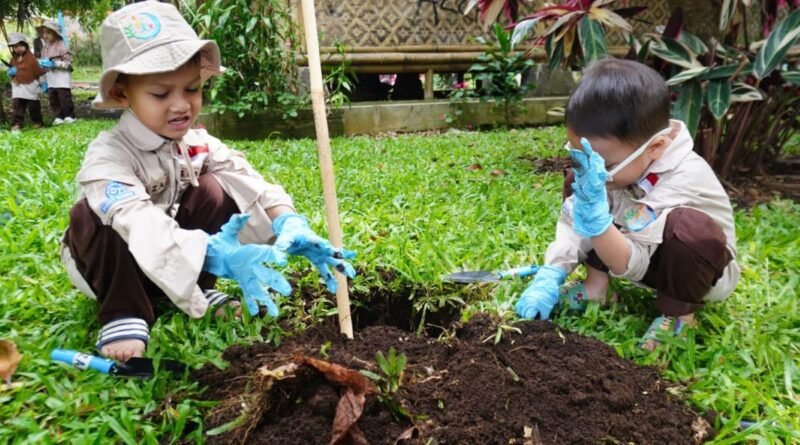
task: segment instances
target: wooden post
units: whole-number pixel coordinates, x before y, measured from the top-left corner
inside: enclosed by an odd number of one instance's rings
[[[425,75],[424,90],[424,99],[429,100],[433,99],[434,95],[433,86],[433,80],[434,72],[432,69],[428,69]]]
[[[313,0],[302,0],[301,4],[310,77],[310,88],[316,131],[325,206],[330,240],[334,247],[343,247],[343,236],[339,218],[334,175],[324,96],[315,11]],[[345,276],[335,270],[337,285],[336,296],[340,331],[352,340],[353,336],[352,320],[350,310],[348,284]]]

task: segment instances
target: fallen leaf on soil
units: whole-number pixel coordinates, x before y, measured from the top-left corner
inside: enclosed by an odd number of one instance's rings
[[[508,173],[501,169],[493,169],[490,173],[491,175],[496,177],[499,176],[504,176]]]
[[[22,355],[18,351],[15,343],[9,340],[0,340],[0,378],[6,382],[7,386],[11,387],[11,378],[17,368],[18,364],[22,360]]]
[[[402,441],[414,438],[417,433],[418,433],[418,428],[415,426],[413,426],[402,432],[394,442],[394,445],[399,445]]]
[[[704,443],[710,434],[711,428],[710,424],[702,417],[697,417],[693,423],[691,427],[693,432],[693,439],[696,444],[700,444]]]
[[[467,167],[467,170],[472,171],[477,171],[483,169],[482,165],[478,163],[476,163]]]
[[[283,365],[271,370],[266,365],[259,368],[258,371],[261,376],[268,377],[278,380],[281,380],[289,377],[293,377],[294,372],[297,370],[298,366],[296,363],[288,363],[290,364]]]
[[[294,358],[295,363],[306,364],[313,367],[322,373],[330,382],[344,386],[345,390],[337,405],[333,426],[333,433],[330,445],[350,444],[355,445],[368,445],[368,441],[356,424],[362,413],[366,398],[366,394],[375,392],[373,385],[361,374],[355,370],[325,361],[297,354]]]

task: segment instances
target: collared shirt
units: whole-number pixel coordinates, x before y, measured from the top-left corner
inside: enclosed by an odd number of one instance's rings
[[[615,224],[625,236],[630,248],[630,255],[626,271],[616,276],[629,279],[636,284],[645,287],[641,282],[650,264],[650,258],[662,242],[664,229],[668,215],[675,208],[690,208],[704,212],[720,226],[725,235],[727,247],[733,259],[728,265],[722,277],[706,297],[706,301],[719,301],[732,293],[739,279],[740,271],[736,261],[736,241],[732,207],[728,196],[708,163],[693,151],[693,141],[683,121],[671,120],[671,126],[678,131],[672,142],[661,157],[648,166],[639,184],[622,189],[609,191],[609,208]],[[545,255],[546,264],[557,266],[569,273],[585,260],[593,247],[590,239],[582,237],[572,229],[573,196],[563,202],[561,215],[557,223],[555,240],[550,244]]]
[[[130,111],[126,111],[115,128],[101,134],[90,144],[77,177],[78,200],[86,199],[103,224],[111,226],[128,244],[130,251],[146,276],[159,286],[176,305],[192,317],[202,317],[208,303],[196,283],[203,266],[209,235],[200,230],[181,229],[174,219],[183,193],[190,185],[190,167],[196,176],[211,174],[216,178],[227,195],[235,201],[240,210],[251,214],[250,220],[239,236],[242,242],[269,243],[274,237],[266,209],[280,205],[293,206],[291,199],[282,187],[265,182],[240,153],[232,150],[204,130],[190,130],[180,142],[166,139],[150,130]],[[70,257],[62,254],[73,281],[78,286],[83,278],[71,276],[77,269],[69,265]],[[191,168],[187,163],[180,149],[188,150]]]
[[[55,65],[55,67],[47,70],[46,79],[49,88],[71,88],[72,56],[62,39],[59,39],[51,44],[45,43],[42,49],[41,58],[50,59]]]

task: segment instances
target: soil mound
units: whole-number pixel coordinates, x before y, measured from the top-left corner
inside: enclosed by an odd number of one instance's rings
[[[550,322],[533,321],[517,324],[521,332],[505,331],[500,342],[495,344],[496,325],[483,315],[455,329],[455,335],[440,341],[416,335],[390,326],[374,326],[358,331],[354,342],[340,336],[332,323],[319,326],[285,340],[279,347],[263,344],[230,347],[223,356],[232,364],[224,371],[209,365],[193,372],[192,377],[208,387],[205,399],[222,401],[206,415],[206,430],[237,420],[235,429],[210,437],[208,443],[303,444],[340,444],[516,444],[527,445],[560,444],[687,444],[703,442],[714,434],[707,422],[680,400],[666,391],[669,385],[655,368],[637,366],[619,357],[611,347],[590,338],[560,330]],[[360,391],[339,382],[334,384],[329,376],[307,362],[323,362],[343,372],[362,370],[381,373],[374,356],[379,350],[385,354],[391,347],[408,357],[400,387],[393,399],[411,418],[392,412],[378,398],[373,387]],[[356,405],[360,393],[363,408]],[[349,414],[350,422],[340,423]]]

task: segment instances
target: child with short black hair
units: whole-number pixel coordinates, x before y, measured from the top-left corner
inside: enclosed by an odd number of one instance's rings
[[[30,50],[26,37],[20,33],[10,33],[8,42],[11,54],[11,66],[8,73],[11,77],[12,93],[12,131],[18,131],[24,124],[26,109],[34,128],[42,127],[43,122],[39,98],[40,84],[40,77],[46,73],[40,66],[35,56]]]
[[[670,119],[670,94],[664,79],[649,67],[630,60],[604,59],[589,65],[567,105],[565,115],[572,169],[565,179],[563,204],[554,240],[547,249],[544,265],[516,304],[517,313],[524,318],[547,318],[558,302],[564,309],[583,310],[588,299],[610,304],[617,298],[609,290],[610,277],[625,278],[640,286],[655,289],[656,307],[661,313],[646,332],[642,347],[652,350],[657,344],[656,335],[663,330],[678,334],[685,326],[694,324],[693,313],[709,302],[722,301],[734,291],[740,275],[736,256],[733,213],[729,198],[708,163],[694,152],[692,138],[683,122]],[[586,264],[587,276],[584,282],[560,289],[566,277],[580,263]]]
[[[62,33],[64,32],[56,21],[46,20],[41,26],[37,27],[37,32],[41,32],[44,43],[41,53],[40,63],[47,71],[46,79],[47,87],[47,92],[52,110],[55,117],[52,125],[59,125],[63,123],[71,123],[75,121],[74,107],[72,98],[71,89],[72,56],[64,42]]]
[[[355,254],[333,246],[310,229],[305,218],[295,213],[292,199],[280,185],[266,183],[242,155],[201,129],[191,128],[202,107],[202,82],[221,73],[219,48],[215,42],[200,39],[172,4],[146,1],[123,7],[106,18],[100,30],[103,65],[98,96],[92,105],[100,109],[125,109],[114,129],[100,134],[89,146],[77,177],[78,200],[70,211],[70,223],[63,240],[62,258],[72,283],[85,294],[100,301],[98,318],[102,326],[96,347],[105,356],[120,360],[143,355],[156,314],[156,301],[166,298],[195,319],[210,313],[224,317],[223,307],[233,306],[238,313],[238,302],[214,288],[218,277],[234,279],[241,287],[248,312],[255,316],[264,305],[269,316],[278,317],[279,309],[264,287],[288,296],[292,286],[279,272],[264,264],[284,266],[288,254],[305,256],[314,264],[331,292],[336,291],[336,280],[329,266],[352,278],[356,272],[346,260]]]

